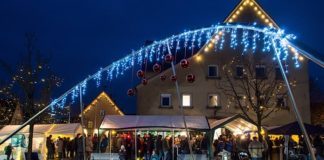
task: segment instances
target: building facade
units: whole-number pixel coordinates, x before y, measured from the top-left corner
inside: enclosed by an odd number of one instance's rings
[[[182,68],[180,64],[176,64],[175,68],[177,80],[179,84],[180,94],[180,99],[176,91],[175,83],[168,79],[173,75],[171,68],[165,70],[158,74],[148,73],[148,85],[137,85],[137,115],[177,115],[181,114],[180,106],[183,106],[185,115],[203,115],[208,117],[217,119],[232,116],[236,114],[243,114],[242,108],[250,116],[255,118],[246,101],[254,97],[247,95],[249,88],[239,87],[234,91],[242,98],[238,102],[234,99],[230,98],[227,87],[231,90],[231,85],[227,82],[230,80],[234,86],[239,86],[248,74],[246,72],[253,70],[249,75],[256,76],[248,81],[257,81],[262,78],[262,82],[269,90],[274,79],[277,83],[275,89],[279,91],[273,93],[269,101],[272,101],[271,106],[264,106],[271,114],[264,119],[262,124],[270,126],[280,125],[295,121],[295,117],[285,89],[285,86],[280,76],[280,71],[277,65],[273,59],[273,54],[267,54],[257,51],[251,56],[246,56],[243,60],[241,51],[232,49],[225,45],[223,50],[215,50],[211,43],[206,43],[194,56],[187,59],[189,63],[189,68]],[[310,123],[310,110],[308,70],[308,61],[300,56],[301,64],[299,68],[295,68],[292,60],[287,60],[287,66],[289,71],[287,75],[291,84],[298,108],[305,122]],[[256,22],[259,25],[268,26],[278,28],[278,26],[265,11],[261,8],[259,4],[253,0],[242,0],[225,20],[226,23],[235,23],[252,24]],[[189,73],[195,75],[195,82],[191,83],[187,82],[186,77]],[[161,81],[160,76],[164,75],[168,78],[164,81]],[[217,32],[213,37],[218,36],[222,36],[222,32]],[[294,54],[294,51],[290,51],[290,54]]]
[[[87,130],[88,134],[94,133],[98,133],[99,132],[98,130],[100,126],[105,115],[124,115],[124,114],[119,108],[113,100],[109,97],[107,93],[103,92],[102,92],[84,109],[83,113],[84,121],[84,125]]]

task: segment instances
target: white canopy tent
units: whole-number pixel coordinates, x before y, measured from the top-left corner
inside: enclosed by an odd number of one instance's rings
[[[252,132],[257,131],[257,126],[252,122],[243,116],[239,114],[233,116],[217,120],[209,120],[210,128],[215,130],[221,128],[225,128],[229,130],[235,134],[242,134],[246,132]]]
[[[100,127],[102,129],[126,129],[147,128],[153,128],[174,129],[185,129],[185,127],[182,116],[178,116],[158,115],[126,115],[122,116],[116,115],[106,115]],[[210,128],[207,120],[206,117],[202,116],[185,116],[185,118],[188,129],[199,130],[209,130]]]
[[[34,125],[33,140],[33,151],[36,152],[41,153],[41,157],[45,157],[46,147],[45,145],[47,136],[52,135],[55,137],[61,136],[62,137],[74,137],[77,133],[81,133],[82,132],[82,128],[80,124],[78,123],[72,123],[70,124],[38,124]],[[11,133],[17,129],[21,125],[7,125],[0,129],[0,139],[4,138]],[[26,139],[24,140],[28,140],[29,130],[29,125],[28,125],[18,132],[17,135],[24,135]],[[15,150],[17,153],[14,153],[15,159],[21,159],[22,153],[18,153],[19,152],[24,152],[24,149],[19,149]],[[2,149],[10,143],[11,143],[10,138],[7,142],[0,146],[0,150]]]

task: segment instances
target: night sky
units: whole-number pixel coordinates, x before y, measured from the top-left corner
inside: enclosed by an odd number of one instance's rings
[[[16,63],[24,49],[24,33],[29,32],[36,32],[38,40],[37,46],[43,54],[51,55],[52,68],[64,79],[64,83],[55,93],[55,98],[89,75],[97,71],[100,67],[104,67],[130,53],[132,49],[136,50],[143,45],[145,40],[157,40],[168,37],[173,34],[178,34],[185,30],[207,27],[223,21],[226,17],[239,2],[239,0],[158,0],[99,0],[95,1],[73,0],[39,0],[29,1],[11,0],[0,2],[0,58],[5,60],[12,64]],[[270,0],[257,0],[260,4],[282,29],[294,34],[303,42],[320,53],[324,54],[324,47],[323,42],[324,14],[323,9],[324,1],[314,0]],[[134,99],[128,98],[126,93],[128,80],[132,76],[126,75],[112,85],[108,84],[106,89],[126,113],[135,113],[136,104]],[[311,76],[319,82],[324,80],[323,70],[311,64]],[[96,96],[102,88],[89,92],[86,103]],[[121,84],[124,88],[120,89]]]

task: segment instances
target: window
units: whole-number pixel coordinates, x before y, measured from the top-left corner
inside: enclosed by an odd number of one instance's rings
[[[88,128],[91,128],[89,129],[93,128],[93,121],[88,121]]]
[[[161,94],[161,107],[171,107],[171,94]]]
[[[218,66],[216,65],[209,65],[208,68],[208,77],[218,77]]]
[[[266,78],[266,69],[264,65],[256,65],[255,71],[255,75],[257,79],[261,79]]]
[[[192,98],[190,94],[183,94],[182,97],[182,106],[185,107],[191,107],[192,105],[192,99],[190,98]]]
[[[277,67],[275,69],[275,79],[278,80],[283,80],[282,74],[280,69],[281,68]]]
[[[277,95],[277,107],[282,108],[287,108],[287,103],[285,97],[282,95]]]
[[[238,65],[237,67],[236,65],[236,77],[238,78],[242,78],[243,76],[244,71],[243,66]]]
[[[220,98],[218,94],[208,94],[208,107],[219,107],[220,105]]]

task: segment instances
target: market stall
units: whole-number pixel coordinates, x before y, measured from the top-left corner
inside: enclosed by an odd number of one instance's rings
[[[66,137],[73,138],[77,133],[81,133],[82,129],[80,124],[78,123],[73,123],[69,124],[38,124],[34,125],[33,142],[33,148],[32,146],[33,152],[39,153],[38,154],[39,159],[44,159],[46,155],[46,137],[50,135],[52,135],[54,140],[58,137]],[[22,159],[23,157],[23,153],[26,151],[28,142],[29,130],[29,126],[26,126],[14,136],[4,144],[0,146],[0,159],[2,159],[4,155],[3,150],[4,152],[4,147],[6,147],[10,142],[14,148],[14,159]],[[21,125],[5,125],[0,131],[0,139],[2,139],[6,137],[9,133],[11,133]]]
[[[188,159],[190,155],[188,146],[188,138],[185,131],[185,125],[182,116],[142,115],[126,115],[124,116],[106,115],[100,127],[101,130],[107,130],[110,141],[106,155],[110,159],[116,159],[121,146],[119,145],[121,140],[125,147],[128,155],[135,159],[140,158],[154,156],[154,154],[167,156],[168,155],[175,159],[175,156],[180,157],[183,159]],[[205,116],[185,116],[186,125],[190,132],[190,143],[193,148],[199,141],[199,146],[192,150],[194,156],[199,159],[207,159],[207,149],[209,125]],[[162,151],[162,144],[168,144],[169,148]],[[102,154],[94,154],[92,158],[104,155]],[[158,146],[160,143],[161,148],[153,146]],[[207,146],[203,147],[200,146]]]

